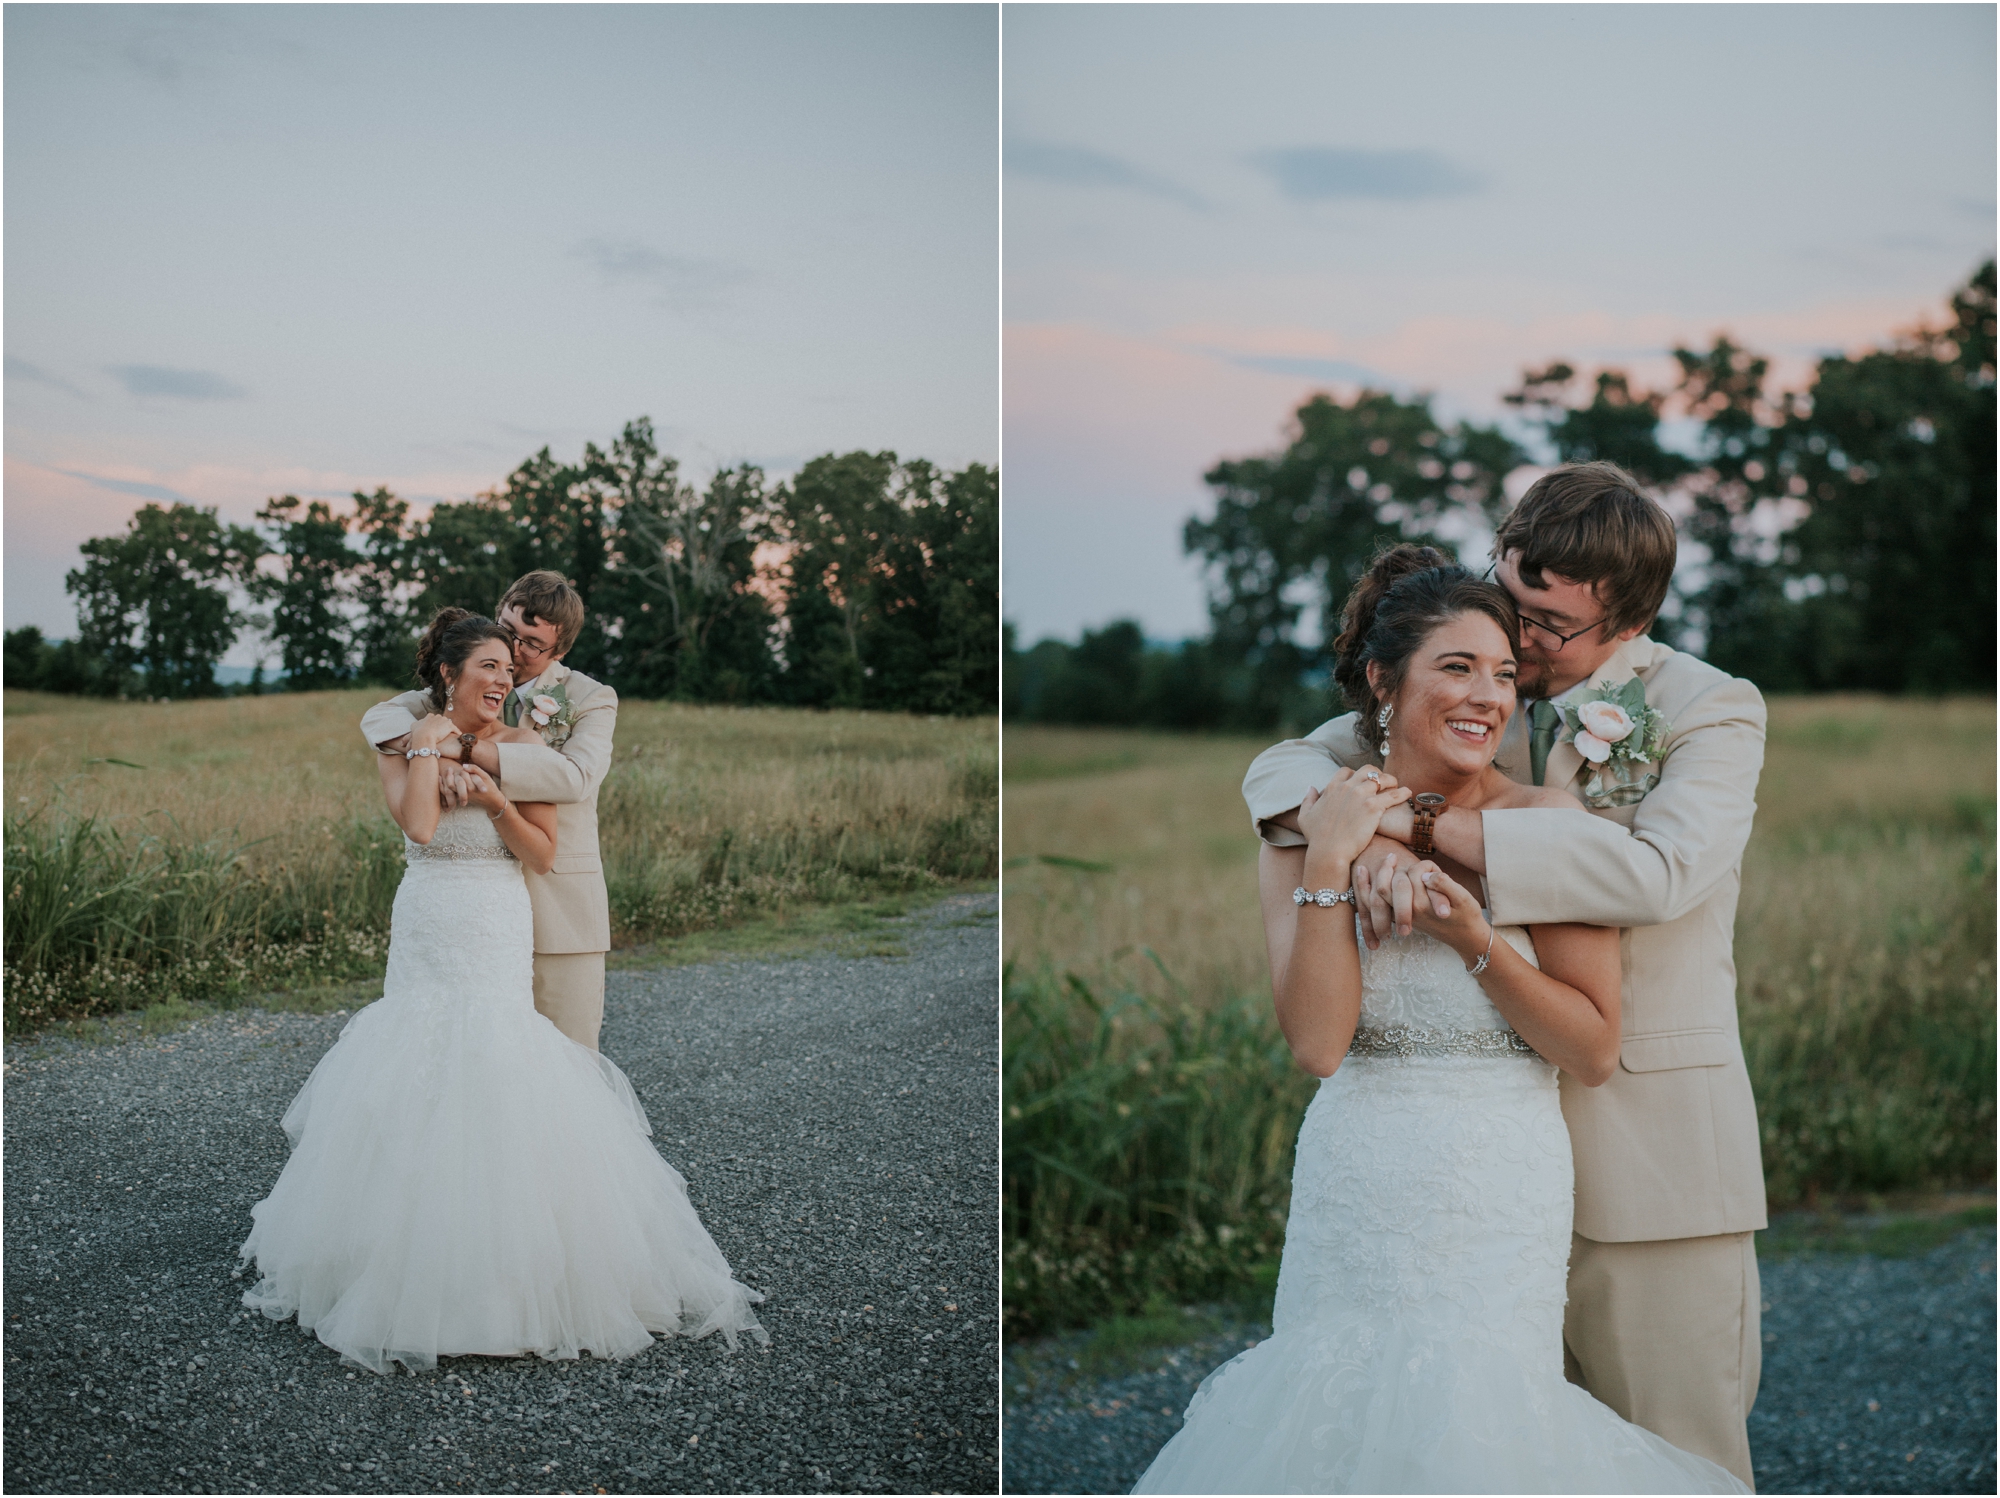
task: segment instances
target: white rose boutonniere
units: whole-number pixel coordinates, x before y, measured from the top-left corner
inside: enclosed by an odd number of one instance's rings
[[[1604,683],[1561,708],[1570,741],[1593,768],[1583,787],[1585,804],[1597,808],[1636,804],[1660,782],[1657,770],[1647,770],[1662,757],[1670,725],[1665,715],[1645,703],[1643,683],[1635,678],[1616,687]]]
[[[570,736],[576,714],[563,686],[557,683],[537,691],[524,702],[525,716],[541,734],[544,742],[551,748],[560,748]]]

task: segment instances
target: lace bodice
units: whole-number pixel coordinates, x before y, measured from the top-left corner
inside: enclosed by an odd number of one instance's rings
[[[406,863],[411,865],[436,861],[488,860],[514,860],[515,856],[501,838],[496,825],[482,809],[469,807],[442,812],[435,833],[427,846],[405,837]]]
[[[1377,1031],[1400,1027],[1458,1031],[1494,1031],[1508,1029],[1507,1022],[1492,1005],[1456,953],[1445,944],[1418,932],[1406,938],[1389,937],[1374,951],[1361,944],[1362,990],[1360,1025]],[[1535,964],[1533,944],[1523,927],[1497,927],[1495,940],[1506,942]]]

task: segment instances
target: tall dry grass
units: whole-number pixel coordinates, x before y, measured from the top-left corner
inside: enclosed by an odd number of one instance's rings
[[[164,994],[225,997],[263,985],[369,972],[378,967],[402,854],[358,720],[377,693],[350,691],[160,704],[122,704],[11,692],[6,694],[6,1013],[10,1024],[135,1004]],[[613,766],[600,793],[600,830],[617,943],[662,939],[762,912],[990,877],[996,870],[997,758],[994,721],[634,703],[622,704]]]
[[[1005,909],[1007,950],[1005,1194],[1009,1323],[1015,1332],[1133,1308],[1150,1294],[1207,1295],[1275,1249],[1291,1160],[1266,1148],[1271,1108],[1295,1124],[1308,1090],[1271,1024],[1255,884],[1256,844],[1237,787],[1261,741],[1030,728],[1006,734]],[[1759,1105],[1767,1179],[1778,1205],[1818,1195],[1990,1181],[1994,1130],[1994,704],[1989,700],[1907,701],[1821,698],[1774,700],[1756,824],[1746,853],[1736,946],[1742,1031]]]

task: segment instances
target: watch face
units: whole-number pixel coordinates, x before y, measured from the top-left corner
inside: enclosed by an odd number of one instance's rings
[[[1446,798],[1440,794],[1427,792],[1418,794],[1413,798],[1415,805],[1433,811],[1443,808],[1446,802]]]

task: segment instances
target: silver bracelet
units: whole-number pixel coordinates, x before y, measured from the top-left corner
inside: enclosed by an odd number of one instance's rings
[[[1323,908],[1331,907],[1341,903],[1354,904],[1355,896],[1353,889],[1342,891],[1323,889],[1311,893],[1303,887],[1297,887],[1292,896],[1295,906],[1302,907],[1310,903]]]
[[[436,748],[424,747],[405,751],[404,756],[407,761],[412,761],[418,758],[428,757],[441,760],[443,757]]]
[[[1488,965],[1492,951],[1495,932],[1495,928],[1489,922],[1489,940],[1485,951],[1475,965],[1466,970],[1469,975],[1477,977],[1485,971]]]

